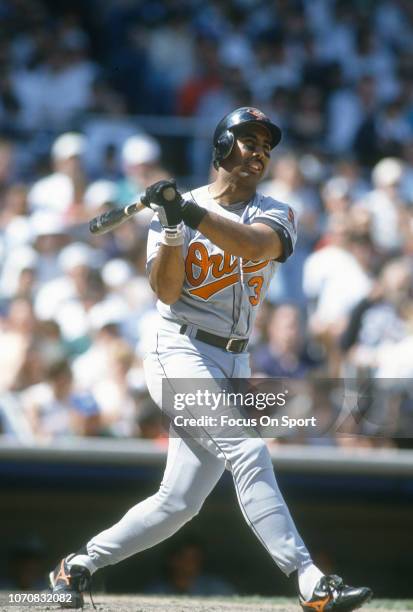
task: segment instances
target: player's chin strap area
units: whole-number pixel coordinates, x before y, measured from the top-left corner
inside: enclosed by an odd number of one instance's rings
[[[193,332],[193,326],[189,326],[185,324],[180,327],[179,334],[187,335],[195,339],[205,343],[225,350],[232,353],[244,353],[248,345],[248,339],[227,338],[215,335],[200,329],[196,329]]]

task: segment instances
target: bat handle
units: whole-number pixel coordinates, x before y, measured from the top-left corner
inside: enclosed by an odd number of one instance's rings
[[[130,204],[124,207],[123,211],[126,217],[128,217],[137,213],[145,207],[143,203],[139,201]]]

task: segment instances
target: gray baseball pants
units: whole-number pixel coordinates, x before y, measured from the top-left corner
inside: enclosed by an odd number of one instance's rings
[[[247,523],[279,567],[286,575],[311,562],[311,558],[296,528],[277,484],[269,452],[263,440],[258,437],[227,437],[211,436],[209,430],[200,438],[170,437],[166,469],[159,490],[152,496],[132,507],[119,522],[95,536],[87,544],[88,555],[79,555],[74,560],[87,566],[92,572],[102,567],[116,563],[134,554],[151,547],[171,536],[199,512],[204,501],[217,483],[226,468],[231,471],[240,507]],[[152,398],[160,407],[161,403],[162,379],[167,378],[173,388],[173,379],[182,377],[219,379],[248,377],[250,373],[248,353],[233,354],[198,341],[191,336],[197,329],[189,327],[186,335],[179,335],[180,324],[163,320],[152,345],[144,360],[147,384]]]

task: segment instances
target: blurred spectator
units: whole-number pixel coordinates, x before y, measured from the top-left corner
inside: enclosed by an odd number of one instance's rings
[[[308,354],[308,349],[303,338],[303,329],[298,308],[292,305],[284,304],[275,308],[268,322],[268,343],[256,347],[252,355],[252,369],[256,377],[261,376],[295,378],[304,378],[318,363]]]
[[[143,401],[139,402],[137,419],[138,433],[140,438],[153,440],[162,447],[167,447],[168,443],[168,430],[163,422],[162,415],[158,407],[148,395]]]
[[[138,134],[127,139],[123,145],[122,154],[122,161],[125,174],[125,179],[120,182],[118,199],[120,204],[125,205],[135,200],[137,194],[141,193],[152,183],[168,177],[167,173],[161,165],[161,151],[159,143],[149,135],[143,134]]]
[[[372,285],[372,281],[369,267],[373,255],[373,251],[369,235],[360,236],[352,232],[351,221],[345,213],[336,213],[330,216],[327,229],[327,244],[310,255],[305,262],[303,281],[304,290],[309,304],[309,332],[321,341],[325,349],[330,352],[329,356],[332,368],[331,375],[338,376],[336,356],[337,339],[342,332],[347,322],[351,310],[361,299],[367,295]]]
[[[149,31],[148,42],[147,48],[151,64],[155,66],[164,79],[169,83],[174,90],[187,79],[193,70],[194,55],[193,32],[191,28],[190,17],[189,12],[183,7],[179,9],[177,5],[169,14],[168,17],[160,26]],[[178,56],[181,61],[177,61]]]
[[[46,571],[46,562],[47,558],[46,549],[44,545],[38,537],[31,536],[26,539],[22,539],[8,550],[7,559],[7,576],[0,583],[0,587],[5,590],[14,591],[40,591],[47,588]]]
[[[0,78],[0,129],[3,134],[12,137],[16,137],[19,135],[20,127],[19,117],[21,108],[10,77],[8,66],[1,66],[3,74]]]
[[[411,48],[411,37],[413,30],[411,21],[406,14],[403,6],[403,2],[397,2],[395,3],[390,0],[385,0],[377,6],[375,17],[375,22],[378,34],[382,37],[385,42],[391,44],[396,49],[404,48],[407,49]]]
[[[301,169],[299,159],[292,153],[283,153],[274,157],[270,178],[263,182],[260,188],[261,192],[281,201],[286,202],[294,208],[300,221],[300,226],[303,225],[303,231],[310,230],[310,234],[314,232],[314,225],[318,208],[318,198],[316,190],[306,180]]]
[[[394,97],[397,92],[397,84],[395,72],[393,55],[388,47],[386,47],[371,27],[365,23],[362,23],[356,32],[355,47],[350,61],[346,62],[345,67],[347,76],[352,80],[356,81],[361,77],[368,74],[381,84],[379,92],[381,99],[388,100]]]
[[[71,31],[57,32],[54,39],[46,30],[38,32],[37,46],[45,46],[45,50],[37,48],[38,56],[30,66],[19,67],[11,73],[11,83],[20,107],[21,121],[25,128],[37,128],[53,127],[58,128],[75,117],[77,113],[86,110],[89,102],[92,83],[97,71],[95,66],[88,56],[87,45],[87,38],[84,32],[75,29]]]
[[[279,33],[269,31],[267,34],[261,35],[255,46],[255,61],[250,72],[247,75],[247,79],[254,83],[257,106],[268,100],[276,87],[283,87],[289,89],[293,88],[299,84],[300,73],[294,57],[289,50],[284,37]]]
[[[175,105],[174,90],[168,80],[168,74],[162,71],[151,57],[150,46],[150,31],[140,26],[138,22],[130,20],[119,43],[107,57],[108,73],[111,81],[127,102],[127,110],[131,113],[164,114],[171,113]],[[181,62],[177,62],[173,54],[169,53],[168,62],[173,58],[177,71]],[[184,58],[180,58],[186,65],[188,60]]]
[[[55,213],[60,215],[63,220],[72,214],[71,208],[81,200],[85,186],[85,179],[82,167],[81,158],[85,150],[86,143],[84,138],[81,134],[73,133],[64,133],[53,144],[51,152],[54,172],[48,176],[34,183],[29,193],[28,199],[31,212],[42,211]]]
[[[116,346],[121,336],[119,329],[115,322],[111,321],[102,321],[102,325],[95,328],[90,347],[80,355],[73,361],[72,367],[77,387],[81,389],[89,389],[110,375],[110,363],[112,346]]]
[[[101,78],[93,83],[92,98],[87,117],[83,124],[84,132],[88,145],[84,155],[85,165],[90,176],[98,179],[102,178],[116,181],[121,178],[121,150],[125,140],[136,133],[136,122],[127,113],[126,102],[120,93],[113,90],[105,79]]]
[[[187,538],[170,545],[165,557],[164,578],[148,586],[146,592],[152,594],[206,596],[228,596],[234,594],[234,587],[218,577],[205,573],[204,569],[205,561],[205,549],[201,542],[194,538]]]
[[[268,101],[261,105],[268,115],[272,117],[274,121],[277,125],[282,126],[283,132],[283,143],[288,146],[290,138],[289,138],[291,126],[294,94],[295,93],[291,90],[281,86],[274,89]]]
[[[298,99],[290,119],[290,126],[289,133],[295,143],[306,151],[308,147],[313,147],[316,151],[322,148],[325,134],[325,124],[323,108],[323,100],[320,90],[312,85],[306,85],[300,90]]]
[[[46,373],[45,382],[29,387],[22,395],[23,405],[34,434],[38,440],[49,440],[58,436],[83,435],[93,436],[102,433],[102,422],[99,407],[91,394],[86,392],[75,392],[72,373],[68,362],[64,360],[56,362],[49,366]]]
[[[373,114],[366,117],[360,125],[359,129],[355,136],[354,147],[362,163],[372,165],[385,156],[399,156],[402,151],[403,145],[412,138],[413,129],[408,120],[407,111],[404,101],[401,98],[393,100],[385,105],[379,110]]]
[[[340,156],[334,163],[332,170],[333,178],[341,178],[345,179],[349,192],[349,196],[352,202],[362,198],[366,194],[369,189],[369,183],[366,176],[363,174],[361,166],[357,162],[355,158],[350,156],[344,157]]]
[[[25,185],[20,183],[16,183],[9,186],[5,191],[2,200],[2,209],[0,213],[0,227],[7,231],[15,218],[19,219],[28,214],[27,205],[27,189]]]
[[[0,138],[0,197],[2,196],[4,188],[9,186],[11,182],[14,177],[15,168],[14,167],[14,161],[15,152],[14,147],[12,142],[3,138]]]
[[[117,197],[117,187],[115,182],[103,179],[92,182],[87,188],[84,195],[84,201],[86,212],[89,218],[92,216],[97,216],[104,213],[116,203]]]
[[[143,315],[149,310],[153,309],[155,301],[154,295],[142,270],[138,270],[139,262],[132,262],[138,264],[134,267],[120,258],[118,259],[112,259],[103,266],[102,273],[102,278],[107,290],[106,298],[102,303],[102,307],[118,307],[122,334],[131,344],[135,344],[139,338],[139,326]],[[97,314],[95,309],[92,308],[90,314],[92,318]],[[130,253],[130,257],[133,257],[134,253]]]
[[[13,388],[20,370],[23,366],[35,327],[36,321],[34,315],[32,306],[28,300],[22,297],[13,299],[9,305],[7,315],[0,320],[0,342],[2,349],[0,352],[1,368],[0,391],[5,391]]]
[[[98,268],[102,261],[101,253],[83,243],[72,243],[62,250],[57,260],[59,275],[48,282],[43,282],[42,286],[37,293],[34,304],[36,314],[39,320],[55,320],[59,325],[64,338],[69,341],[74,341],[88,334],[89,330],[88,311],[92,306],[91,302],[97,301],[103,297],[103,289],[102,284],[100,296],[98,292],[93,295],[93,290],[99,288],[99,281],[93,274],[93,270]]]
[[[369,125],[373,120],[374,114],[378,108],[377,89],[376,81],[372,75],[366,74],[359,79],[355,88],[350,87],[343,81],[332,93],[327,102],[327,120],[326,143],[329,150],[336,155],[354,149],[360,159],[369,161],[369,152],[363,148],[359,131],[362,124]],[[364,144],[369,148],[369,141]],[[359,142],[355,142],[357,135]]]
[[[380,363],[383,368],[387,352],[392,360],[392,369],[395,377],[403,372],[397,370],[395,359],[400,363],[401,352],[401,343],[412,335],[413,308],[412,299],[413,279],[413,273],[411,261],[404,259],[395,259],[386,264],[383,269],[378,282],[369,295],[354,308],[347,328],[341,340],[341,344],[344,350],[350,351],[346,360],[361,372],[370,370],[376,374]],[[405,353],[405,361],[409,357]],[[388,374],[392,371],[387,369]]]
[[[90,388],[100,407],[102,419],[105,429],[113,435],[134,437],[136,430],[136,406],[131,387],[128,380],[128,374],[134,362],[134,353],[128,344],[120,339],[110,345],[108,356],[107,371],[104,378],[95,381]]]
[[[365,195],[358,203],[369,211],[372,217],[372,238],[378,248],[388,252],[395,252],[401,248],[403,234],[402,229],[404,218],[403,214],[406,204],[401,197],[400,186],[404,172],[404,165],[401,160],[394,158],[385,158],[376,164],[372,172],[372,180],[374,189]]]
[[[70,242],[70,237],[66,232],[66,228],[58,216],[44,212],[37,212],[29,217],[30,224],[29,228],[32,245],[37,255],[37,269],[38,279],[41,284],[54,280],[61,275],[61,269],[57,259],[59,251],[63,248]]]
[[[189,116],[193,115],[196,111],[202,98],[207,92],[215,90],[222,87],[222,71],[218,55],[219,49],[218,42],[215,37],[203,35],[196,38],[195,43],[194,55],[197,62],[196,70],[184,81],[181,87],[178,87],[177,96],[177,112],[182,115]]]
[[[2,271],[0,275],[0,304],[14,298],[22,297],[30,301],[34,298],[35,292],[37,288],[37,277],[38,255],[30,246],[21,246],[13,250],[12,255],[5,258]]]
[[[343,177],[334,176],[325,183],[321,190],[321,194],[325,211],[329,215],[337,213],[344,213],[348,212],[351,204],[351,186],[349,181]]]

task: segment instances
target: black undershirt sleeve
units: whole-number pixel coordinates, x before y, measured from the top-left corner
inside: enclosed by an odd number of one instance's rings
[[[276,232],[280,239],[282,246],[282,255],[275,260],[281,263],[285,262],[289,258],[293,252],[293,245],[291,237],[287,229],[283,225],[279,224],[272,220],[264,217],[260,218],[254,219],[254,223],[262,223],[272,228]]]

